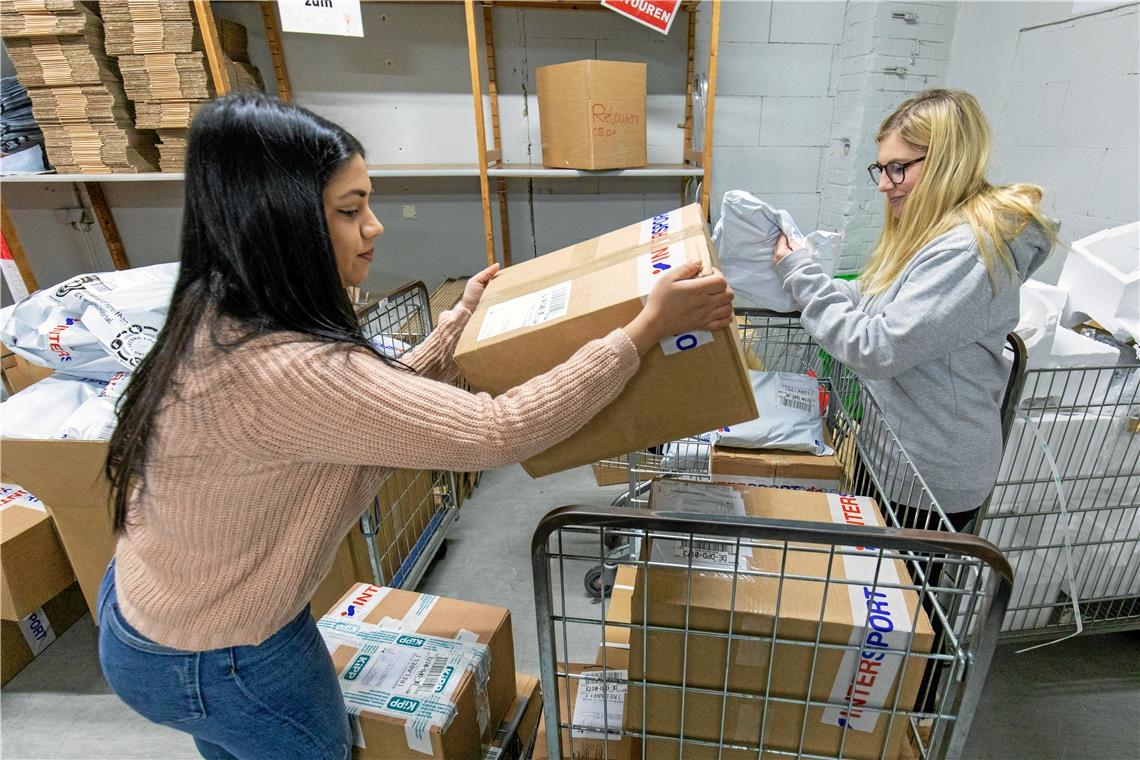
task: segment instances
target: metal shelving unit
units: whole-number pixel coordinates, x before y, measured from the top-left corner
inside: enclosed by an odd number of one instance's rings
[[[511,265],[506,180],[520,180],[598,177],[643,178],[678,178],[682,203],[685,197],[685,184],[695,178],[701,180],[699,199],[707,217],[712,165],[712,141],[706,138],[699,150],[693,147],[692,93],[696,54],[696,14],[703,6],[712,9],[703,135],[713,135],[720,8],[720,0],[688,0],[681,5],[688,14],[686,88],[683,149],[677,164],[652,164],[642,168],[607,171],[590,171],[546,168],[540,165],[504,163],[500,128],[493,17],[495,8],[523,8],[556,11],[605,11],[599,0],[432,0],[441,4],[462,4],[465,16],[476,139],[476,162],[453,164],[389,164],[369,166],[370,178],[478,178],[482,203],[484,243],[488,264],[496,260],[495,226],[492,217],[493,196],[497,202],[503,266]],[[116,269],[131,266],[100,184],[107,182],[183,182],[184,173],[118,174],[41,174],[3,177],[3,182],[40,184],[73,183],[85,188]],[[193,6],[200,27],[215,91],[222,95],[230,90],[210,0],[193,0]],[[275,2],[258,2],[280,99],[290,101],[293,91],[285,59]],[[5,213],[3,232],[31,290],[37,287],[14,226]],[[481,41],[477,33],[475,4],[481,5],[483,32]],[[488,135],[482,78],[485,71],[487,79],[486,95],[491,127]],[[396,4],[413,4],[403,0],[379,0]]]

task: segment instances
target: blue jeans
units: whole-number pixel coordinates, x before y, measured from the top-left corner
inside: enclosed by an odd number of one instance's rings
[[[99,657],[104,676],[114,691],[128,706],[149,720],[191,734],[201,755],[209,760],[274,760],[327,758],[341,760],[351,757],[351,731],[333,663],[307,608],[262,644],[191,652],[169,648],[149,640],[126,622],[116,600],[113,561],[101,585],[99,600]]]

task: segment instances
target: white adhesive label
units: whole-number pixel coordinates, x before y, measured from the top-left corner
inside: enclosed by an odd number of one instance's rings
[[[578,739],[597,739],[620,740],[628,677],[628,670],[606,670],[603,682],[603,671],[581,674],[578,687],[572,719],[572,737]]]
[[[490,307],[485,316],[476,340],[483,341],[506,333],[540,324],[565,316],[568,312],[572,282],[567,281],[539,291],[515,298]]]
[[[56,636],[47,617],[41,607],[34,612],[26,616],[19,621],[19,627],[34,657],[39,655],[44,649],[56,640]]]
[[[0,510],[16,506],[47,512],[44,504],[36,497],[19,486],[10,484],[0,484]]]
[[[824,709],[822,721],[825,725],[844,726],[863,732],[873,732],[882,713],[867,708],[881,708],[886,705],[906,651],[912,621],[902,589],[883,587],[900,583],[896,560],[880,557],[879,550],[867,547],[842,547],[860,553],[839,555],[845,578],[862,583],[844,585],[849,591],[853,626],[850,643],[855,646],[863,646],[862,650],[846,650],[828,701],[835,703],[851,701],[851,707],[829,707]],[[865,497],[827,494],[832,521],[839,524],[883,526],[870,500]],[[864,643],[864,622],[868,627]]]
[[[735,569],[748,569],[752,555],[750,547],[740,545],[738,557],[736,541],[726,541],[708,537],[693,536],[691,543],[688,538],[674,539],[655,539],[653,543],[652,560],[687,567],[690,561],[693,567],[731,572]],[[654,486],[651,503],[652,510],[662,512],[681,512],[733,516],[745,516],[745,508],[742,495],[732,487],[703,484],[694,485],[673,481],[659,481]]]
[[[389,588],[367,584],[357,584],[348,599],[330,613],[330,616],[342,618],[361,623],[373,609],[386,597],[390,590]]]

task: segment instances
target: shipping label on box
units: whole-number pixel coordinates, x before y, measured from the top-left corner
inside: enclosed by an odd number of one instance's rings
[[[559,365],[583,345],[629,323],[639,312],[660,275],[685,261],[700,261],[706,274],[716,264],[700,205],[693,204],[503,270],[490,284],[456,347],[455,360],[474,389],[499,395]],[[695,332],[669,337],[642,358],[640,368],[617,399],[569,438],[522,464],[534,478],[757,417],[756,406],[735,326],[713,332]],[[503,304],[518,313],[501,315]]]

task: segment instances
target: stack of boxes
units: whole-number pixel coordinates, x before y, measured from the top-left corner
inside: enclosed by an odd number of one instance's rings
[[[104,27],[93,5],[69,0],[4,0],[0,5],[2,29],[6,48],[20,81],[31,95],[34,114],[43,132],[49,159],[60,173],[101,173],[154,171],[157,160],[153,134],[138,130],[133,122],[116,65],[104,50]]]
[[[85,613],[86,607],[70,565],[57,536],[51,519],[41,501],[17,486],[0,483],[0,639],[0,683],[6,683]]]
[[[159,147],[161,171],[178,172],[184,168],[187,129],[198,108],[215,93],[194,12],[189,3],[164,0],[129,0],[103,5],[107,51],[118,56],[127,97],[134,101],[139,128],[156,130],[160,139]],[[232,89],[265,89],[256,69],[249,64],[246,33],[242,25],[223,19],[216,19]]]

